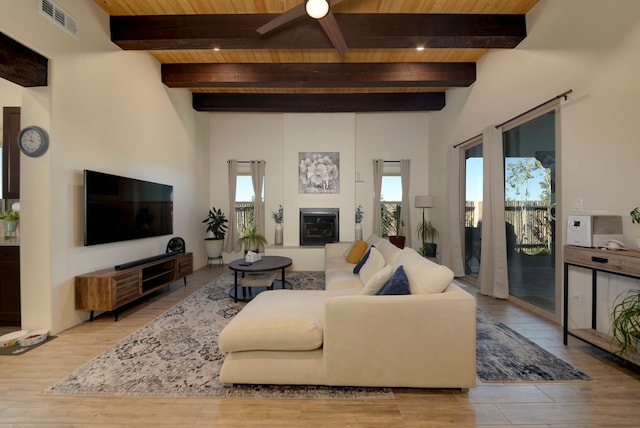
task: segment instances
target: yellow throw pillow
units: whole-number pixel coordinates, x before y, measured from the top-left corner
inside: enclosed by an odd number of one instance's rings
[[[349,263],[356,264],[361,258],[367,249],[368,247],[368,242],[361,240],[356,240],[352,246],[351,249],[346,257],[346,261]]]

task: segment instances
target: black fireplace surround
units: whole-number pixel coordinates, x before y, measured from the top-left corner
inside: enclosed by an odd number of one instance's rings
[[[339,241],[339,208],[300,208],[300,246],[317,246]]]

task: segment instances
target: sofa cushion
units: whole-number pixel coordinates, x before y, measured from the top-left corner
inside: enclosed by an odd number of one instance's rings
[[[325,290],[331,290],[353,288],[361,289],[363,285],[358,274],[354,274],[351,270],[334,270],[336,271],[325,272]]]
[[[389,264],[395,265],[398,257],[402,252],[399,248],[392,244],[386,239],[381,239],[378,243],[377,247],[382,255],[386,263]]]
[[[274,290],[260,293],[241,310],[227,325],[220,333],[218,339],[220,351],[227,352],[262,350],[299,351],[319,349],[323,342],[323,325],[325,301],[332,295],[323,291],[285,290]]]
[[[355,240],[347,256],[346,257],[346,261],[350,263],[355,264],[360,260],[367,250],[368,245],[366,241],[360,240]]]
[[[403,266],[398,266],[389,279],[382,287],[377,294],[380,295],[404,295],[411,294],[409,282]]]
[[[371,247],[370,246],[364,254],[363,254],[361,258],[357,263],[353,270],[354,275],[355,274],[359,274],[360,271],[362,267],[366,262],[369,256]]]
[[[393,265],[385,265],[382,269],[374,274],[364,286],[360,294],[373,295],[377,294],[393,274]]]
[[[367,243],[371,246],[375,246],[383,239],[380,237],[374,233],[373,233],[366,239]]]
[[[371,278],[386,265],[385,261],[382,255],[376,247],[371,247],[369,253],[367,260],[364,265],[361,269],[359,273],[360,280],[363,285],[368,283]]]
[[[409,280],[411,294],[431,294],[443,292],[449,285],[453,278],[454,274],[448,267],[434,263],[418,254],[414,249],[407,247],[402,250],[396,261],[396,266],[402,265]]]

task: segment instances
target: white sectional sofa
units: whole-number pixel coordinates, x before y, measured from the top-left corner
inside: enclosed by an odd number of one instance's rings
[[[407,248],[401,251],[385,240],[372,236],[367,241],[375,246],[359,273],[353,273],[354,265],[345,261],[351,243],[327,244],[325,251],[326,289],[320,291],[298,290],[274,290],[261,293],[244,307],[221,332],[219,338],[220,350],[228,353],[221,370],[220,380],[225,383],[260,384],[294,384],[442,388],[470,388],[476,385],[476,303],[474,298],[452,282],[453,274],[448,268],[433,263]],[[407,274],[411,295],[371,295],[372,282],[379,283],[374,288],[379,288],[391,272],[397,272],[400,265]],[[384,260],[380,268],[380,254]]]

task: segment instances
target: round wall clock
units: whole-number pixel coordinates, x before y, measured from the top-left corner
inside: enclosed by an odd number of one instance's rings
[[[21,130],[18,136],[18,145],[21,151],[28,156],[33,157],[38,157],[42,155],[47,151],[49,144],[49,140],[48,133],[43,128],[36,126],[28,126]]]

